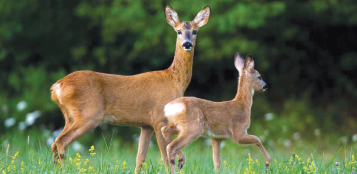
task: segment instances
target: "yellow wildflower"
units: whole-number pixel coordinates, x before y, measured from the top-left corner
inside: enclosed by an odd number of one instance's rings
[[[289,160],[289,163],[292,164],[293,160],[293,156],[291,156]]]
[[[13,157],[12,159],[15,160],[19,153],[19,151],[17,151]]]
[[[93,145],[92,145],[90,149],[89,148],[89,152],[96,150],[95,149]]]
[[[86,159],[84,163],[84,166],[88,164],[86,163],[89,163],[89,159]]]
[[[247,162],[248,160],[248,165],[250,165],[254,163],[253,159],[251,157],[250,153],[248,153],[248,157]]]
[[[141,170],[144,170],[144,173],[148,173],[148,168],[147,163],[144,162],[142,165],[143,165],[143,169]]]
[[[90,172],[95,170],[94,169],[93,167],[88,167],[88,171]]]
[[[96,155],[96,153],[94,152],[89,154],[92,156]]]
[[[126,168],[126,164],[127,166],[126,161],[125,159],[122,164],[122,169],[125,170]]]
[[[226,169],[228,165],[226,160],[224,160],[224,165]]]
[[[22,160],[21,165],[21,171],[24,172],[24,162]]]
[[[297,155],[295,155],[295,158],[299,161],[301,161],[302,158]]]
[[[258,160],[259,159],[256,159],[256,163],[259,167],[260,165],[260,164]]]

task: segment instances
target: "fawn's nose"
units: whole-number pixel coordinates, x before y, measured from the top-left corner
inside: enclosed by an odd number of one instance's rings
[[[192,47],[193,46],[191,42],[184,42],[182,45],[185,49],[190,50]]]
[[[268,89],[268,85],[266,83],[265,86],[263,88],[264,90]]]

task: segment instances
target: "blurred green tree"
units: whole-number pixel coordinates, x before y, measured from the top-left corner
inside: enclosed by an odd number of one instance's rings
[[[240,1],[228,0],[219,1],[209,0],[204,2],[185,0],[179,1],[117,0],[47,1],[35,0],[21,1],[1,0],[0,5],[0,103],[2,107],[0,122],[13,116],[18,122],[25,120],[26,113],[40,109],[42,117],[35,124],[42,124],[53,129],[63,126],[63,119],[59,110],[50,99],[49,86],[72,71],[87,69],[101,72],[128,75],[167,68],[172,61],[175,47],[175,32],[165,21],[163,8],[168,3],[179,13],[182,20],[192,20],[198,10],[208,4],[212,10],[209,23],[198,32],[199,37],[195,52],[193,78],[186,94],[217,101],[232,99],[235,93],[238,75],[233,65],[233,55],[238,51],[244,55],[251,54],[256,58],[256,67],[271,87],[265,94],[256,98],[252,117],[258,121],[252,131],[260,131],[268,127],[279,134],[283,125],[289,127],[289,132],[307,132],[317,128],[324,129],[337,128],[341,132],[353,132],[357,127],[355,116],[357,112],[354,107],[357,103],[356,81],[354,77],[357,65],[357,12],[357,2],[352,0],[339,1],[335,0],[319,1],[320,0],[261,1],[244,0]],[[274,113],[279,122],[271,123],[258,118],[270,112]],[[26,109],[19,111],[16,107],[21,100],[27,103]],[[0,132],[6,130],[0,125]]]

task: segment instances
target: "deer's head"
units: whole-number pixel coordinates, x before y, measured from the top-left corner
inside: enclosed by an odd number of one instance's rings
[[[204,7],[197,15],[194,19],[193,21],[181,21],[177,13],[173,10],[171,6],[167,5],[165,9],[165,13],[166,21],[174,28],[177,33],[177,39],[184,51],[191,51],[191,49],[195,47],[196,36],[199,28],[206,24],[209,18],[210,14],[210,7],[208,6]]]
[[[240,78],[244,78],[243,83],[244,83],[243,86],[247,87],[255,91],[264,91],[268,88],[267,84],[263,81],[261,76],[259,72],[258,71],[254,69],[254,61],[251,55],[247,55],[245,59],[245,60],[241,57],[239,53],[236,53],[235,58],[235,66],[239,72],[240,76]]]

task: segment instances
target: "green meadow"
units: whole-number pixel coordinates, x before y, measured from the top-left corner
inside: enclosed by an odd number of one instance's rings
[[[88,146],[82,145],[75,151],[72,144],[68,149],[66,160],[62,163],[55,165],[49,144],[47,146],[42,132],[36,131],[30,131],[29,133],[7,134],[1,137],[0,164],[0,172],[5,173],[97,173],[134,173],[135,167],[135,160],[137,149],[137,144],[127,144],[114,137],[114,132],[108,137],[103,136],[96,140],[92,140],[93,144]],[[271,156],[272,160],[268,173],[342,173],[356,173],[357,166],[356,155],[357,145],[351,145],[338,146],[332,145],[325,149],[309,141],[300,140],[288,148],[279,148],[273,145],[272,146],[266,145],[267,149]],[[238,145],[229,140],[223,143],[221,147],[221,156],[222,160],[220,173],[245,173],[249,174],[258,173],[265,173],[265,164],[264,159],[258,148],[252,145],[246,146]],[[214,173],[212,157],[212,152],[209,139],[200,138],[182,150],[186,156],[186,164],[179,173]],[[155,143],[151,142],[146,161],[143,165],[141,173],[165,173],[165,166],[162,161],[160,151]],[[87,135],[82,138],[83,140],[91,136]]]

